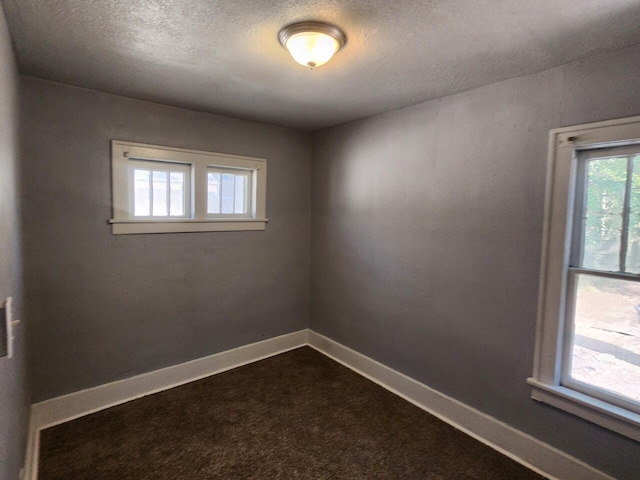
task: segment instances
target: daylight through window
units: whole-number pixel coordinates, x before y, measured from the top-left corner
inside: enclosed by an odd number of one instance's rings
[[[567,319],[569,347],[565,351],[563,384],[638,412],[640,405],[640,280],[636,274],[640,272],[639,244],[640,238],[640,145],[578,151],[573,237],[570,259],[567,299]]]
[[[232,215],[242,217],[249,215],[251,175],[249,171],[216,169],[210,168],[207,175],[207,214],[210,216],[219,216]]]
[[[133,177],[131,184],[133,191],[131,196],[133,204],[133,217],[140,218],[185,217],[187,213],[187,204],[189,185],[187,180],[190,172],[190,167],[166,162],[149,162],[130,160],[130,170]]]
[[[116,141],[112,141],[113,198],[113,217],[110,221],[114,234],[249,230],[265,230],[266,221],[266,177],[267,163],[265,159],[229,155]]]
[[[536,348],[533,376],[527,380],[533,387],[532,397],[639,441],[640,437],[640,117],[635,117],[553,130],[550,135],[550,149]]]

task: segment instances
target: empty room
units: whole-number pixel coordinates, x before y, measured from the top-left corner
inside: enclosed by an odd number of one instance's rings
[[[640,479],[640,0],[633,0],[287,1],[155,0],[0,0],[0,480],[107,479],[482,479],[636,480]]]

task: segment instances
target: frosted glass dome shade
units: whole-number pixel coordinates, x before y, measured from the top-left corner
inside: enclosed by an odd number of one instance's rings
[[[329,61],[336,52],[344,45],[346,38],[343,32],[336,27],[318,22],[304,22],[291,25],[282,29],[279,34],[280,43],[289,51],[294,60],[302,65],[310,68],[314,68],[322,65]]]
[[[322,33],[309,32],[296,34],[288,39],[286,46],[293,58],[302,65],[312,68],[320,66],[329,61],[338,50],[340,46],[337,40],[330,36]]]

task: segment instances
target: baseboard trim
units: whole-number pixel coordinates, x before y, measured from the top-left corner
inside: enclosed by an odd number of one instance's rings
[[[173,366],[54,398],[32,405],[29,430],[24,480],[37,480],[40,430],[126,402],[172,388],[291,350],[306,345],[309,331],[305,329],[222,352]]]
[[[616,480],[611,477],[581,461],[549,445],[463,403],[445,395],[409,377],[347,347],[329,338],[310,330],[308,336],[308,344],[313,348],[449,424],[472,437],[534,471],[552,480],[580,479],[585,480]]]
[[[492,417],[470,407],[335,341],[311,330],[306,329],[215,354],[210,356],[107,384],[58,397],[32,405],[27,448],[24,480],[37,480],[40,434],[40,430],[132,400],[191,382],[303,346],[307,345],[338,362],[510,458],[552,480],[562,480],[578,478],[582,480],[616,480],[606,474],[563,452]]]

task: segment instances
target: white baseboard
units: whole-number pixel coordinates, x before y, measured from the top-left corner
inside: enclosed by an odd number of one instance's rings
[[[376,361],[315,332],[309,331],[308,344],[313,348],[410,402],[447,423],[532,470],[550,479],[565,480],[577,479],[586,480],[614,480],[613,478],[577,459],[492,417],[472,408]]]
[[[433,389],[380,363],[311,330],[302,330],[137,376],[55,398],[32,405],[24,480],[37,480],[40,430],[119,404],[194,381],[306,345],[311,347],[369,379],[483,443],[550,479],[615,480],[609,476],[547,444]]]
[[[307,344],[308,330],[300,331],[276,337],[173,366],[54,398],[32,405],[26,458],[24,480],[37,480],[40,430],[132,400],[194,381],[303,346]]]

